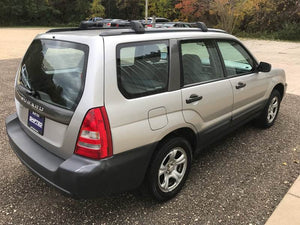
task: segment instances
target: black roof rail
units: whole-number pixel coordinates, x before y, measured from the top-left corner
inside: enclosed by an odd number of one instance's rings
[[[175,32],[173,33],[182,32],[200,32],[198,31],[204,32],[198,28],[170,28],[166,29],[160,28],[152,28],[150,29],[145,29],[145,34],[154,33],[168,33]],[[129,28],[125,29],[124,28],[122,29],[101,29],[102,32],[98,35],[103,36],[112,36],[130,34],[136,34],[136,32]],[[219,33],[228,33],[224,31],[217,29],[209,29],[206,31],[210,32]]]
[[[81,29],[76,27],[73,27],[69,28],[57,28],[51,29],[45,32],[47,33],[58,32],[70,31],[74,31],[83,30]]]

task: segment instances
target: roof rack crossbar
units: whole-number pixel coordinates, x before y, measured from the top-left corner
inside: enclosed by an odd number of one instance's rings
[[[141,34],[145,33],[145,29],[143,25],[141,25],[143,24],[137,21],[131,21],[130,23],[130,27],[136,32],[134,33]]]
[[[208,29],[205,23],[203,22],[196,22],[196,26],[202,30],[203,32],[207,32],[208,30]]]

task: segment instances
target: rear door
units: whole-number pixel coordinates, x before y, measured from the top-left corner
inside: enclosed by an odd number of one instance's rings
[[[233,122],[238,123],[260,112],[265,103],[266,94],[268,86],[268,80],[267,76],[263,73],[259,73],[255,72],[257,64],[253,57],[251,56],[241,44],[235,41],[231,40],[219,40],[217,42],[221,55],[222,60],[225,67],[225,71],[226,75],[229,79],[232,86],[234,95],[233,115]]]
[[[125,43],[120,43],[119,37],[113,37],[105,38],[105,45],[107,49],[116,49],[116,51],[105,51],[105,57],[106,61],[105,68],[105,105],[109,118],[113,142],[114,155],[133,149],[140,148],[146,151],[151,145],[159,140],[175,128],[174,127],[184,123],[181,111],[181,94],[180,90],[170,91],[168,85],[172,72],[170,68],[170,53],[169,40],[137,41],[133,41],[134,37],[128,38],[131,42]],[[140,36],[134,38],[142,39],[146,39]]]
[[[198,131],[201,145],[208,144],[218,137],[224,130],[229,127],[231,120],[231,113],[233,102],[233,96],[231,84],[229,80],[224,79],[221,62],[220,62],[216,48],[212,41],[206,40],[185,40],[180,42],[180,54],[182,65],[182,95],[183,115],[186,122],[194,125]]]

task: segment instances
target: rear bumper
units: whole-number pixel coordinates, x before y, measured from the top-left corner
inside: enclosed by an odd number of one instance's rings
[[[73,155],[69,158],[65,160],[53,154],[32,140],[22,129],[17,115],[14,114],[6,118],[6,128],[10,143],[12,148],[23,164],[40,177],[49,183],[67,194],[77,198],[90,198],[112,193],[118,193],[136,188],[142,183],[154,149],[156,144],[149,145],[123,153],[115,155],[109,158],[101,160],[93,160],[76,155]]]

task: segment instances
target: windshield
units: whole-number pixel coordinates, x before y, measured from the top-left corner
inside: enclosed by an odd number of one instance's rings
[[[34,94],[33,96],[41,100],[54,105],[71,110],[75,109],[79,101],[83,91],[87,58],[88,48],[86,45],[61,41],[37,39],[33,41],[31,45],[26,53],[22,62],[20,71],[19,82],[22,85]]]

